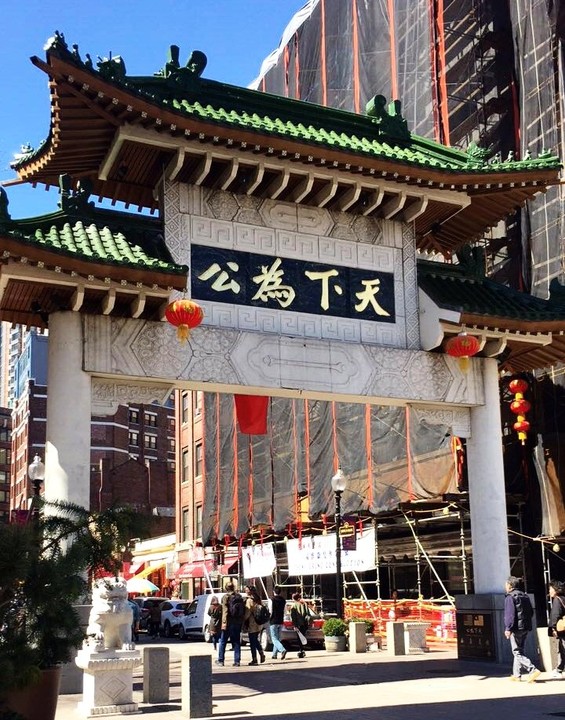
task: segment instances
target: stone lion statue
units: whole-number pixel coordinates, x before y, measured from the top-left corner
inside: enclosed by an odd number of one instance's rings
[[[131,630],[133,619],[133,613],[128,601],[128,594],[126,582],[123,578],[115,577],[95,580],[92,593],[92,606],[89,617],[89,623],[87,628],[85,646],[98,651],[111,649],[126,650],[133,650],[135,646],[131,638]]]

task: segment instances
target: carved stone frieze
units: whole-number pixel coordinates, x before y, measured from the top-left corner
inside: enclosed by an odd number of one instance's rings
[[[416,414],[417,419],[424,421],[431,425],[443,425],[448,427],[453,435],[460,437],[469,438],[471,434],[470,409],[449,407],[443,408],[436,408],[413,405],[412,407]]]
[[[136,383],[132,381],[120,382],[98,378],[94,378],[91,384],[92,410],[92,415],[114,415],[120,405],[126,405],[130,403],[149,404],[154,403],[165,404],[175,386],[168,384],[158,384]]]
[[[443,403],[472,406],[485,403],[480,361],[472,361],[467,373],[461,372],[456,362],[445,355],[393,348],[386,348],[332,340],[278,335],[202,326],[194,330],[186,344],[180,344],[172,328],[164,323],[89,316],[84,320],[84,370],[95,375],[110,375],[116,378],[132,375],[149,383],[190,383],[204,390],[222,386],[232,392],[240,392],[242,386],[275,395],[295,394],[330,397],[335,394],[345,400],[380,402],[400,402]]]

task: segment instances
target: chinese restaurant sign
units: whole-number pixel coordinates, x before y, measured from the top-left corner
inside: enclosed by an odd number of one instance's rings
[[[394,273],[302,261],[192,244],[191,249],[191,297],[203,300],[308,313],[391,323],[395,323],[394,288]]]

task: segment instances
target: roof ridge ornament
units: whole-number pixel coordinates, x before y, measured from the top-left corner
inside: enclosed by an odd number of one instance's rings
[[[61,174],[59,177],[59,187],[60,197],[58,205],[63,212],[72,213],[83,213],[89,209],[94,208],[94,203],[89,201],[92,189],[92,182],[87,178],[82,178],[77,184],[77,188],[73,192],[72,185],[72,177],[68,174]]]
[[[479,147],[475,142],[471,142],[468,146],[466,151],[467,159],[467,168],[481,168],[487,166],[487,161],[491,154],[490,149]]]
[[[401,100],[394,100],[387,105],[385,96],[381,95],[377,95],[367,102],[365,112],[373,121],[379,129],[381,134],[392,138],[409,140],[411,136],[407,123],[401,112]]]
[[[201,76],[207,64],[207,57],[205,53],[199,50],[193,50],[184,68],[180,66],[179,57],[180,50],[178,45],[171,45],[169,48],[167,62],[163,68],[153,75],[156,77],[161,77],[165,79],[170,87],[179,88],[186,90],[193,90],[198,84],[198,80]]]

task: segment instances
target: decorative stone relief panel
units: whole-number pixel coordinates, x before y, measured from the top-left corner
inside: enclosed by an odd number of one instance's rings
[[[164,405],[175,386],[166,386],[162,384],[147,384],[127,382],[122,383],[111,380],[107,380],[100,378],[94,378],[91,384],[92,410],[93,415],[114,415],[120,405],[125,405],[129,403],[150,404],[154,402]]]
[[[331,340],[262,333],[202,326],[193,332],[187,343],[179,344],[173,328],[166,324],[132,319],[125,320],[99,316],[84,316],[84,370],[95,375],[117,378],[128,376],[147,382],[183,382],[204,390],[213,390],[219,387],[229,392],[241,392],[242,388],[277,395],[337,397],[333,399],[403,404],[407,402],[440,403],[471,406],[485,404],[481,360],[472,360],[466,373],[461,372],[456,360],[444,355],[403,349],[387,348]]]
[[[471,427],[470,412],[469,408],[437,408],[416,406],[412,406],[418,419],[425,420],[428,424],[435,425],[444,425],[450,427],[452,434],[459,437],[469,438],[471,435]]]
[[[277,333],[286,332],[294,335],[417,349],[420,342],[414,230],[409,225],[273,200],[267,200],[194,186],[169,183],[165,185],[165,214],[166,242],[176,262],[190,264],[190,242],[207,246],[328,264],[394,273],[394,295],[396,318],[395,324],[297,313],[288,310],[247,308],[224,302],[202,301],[205,312],[204,324],[228,328]]]

